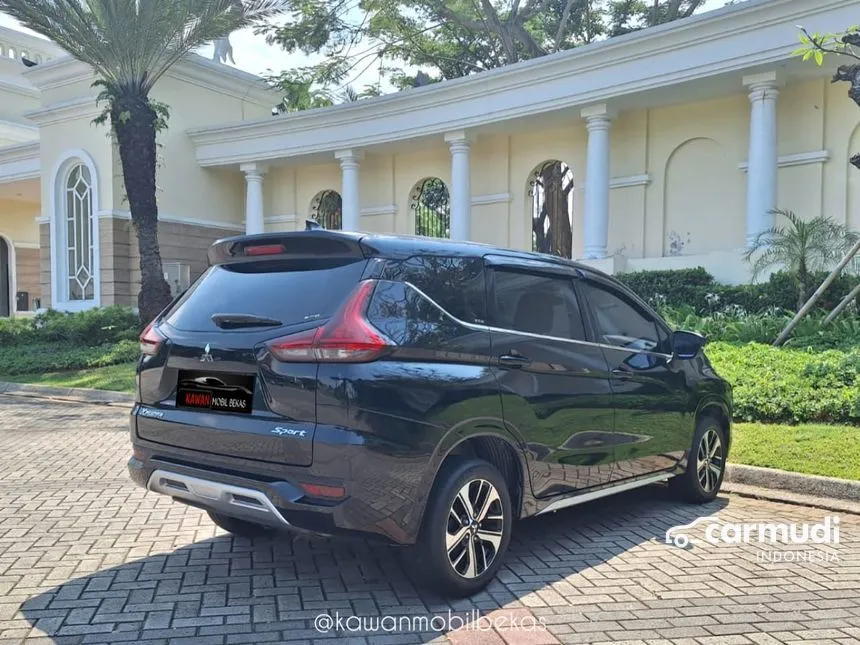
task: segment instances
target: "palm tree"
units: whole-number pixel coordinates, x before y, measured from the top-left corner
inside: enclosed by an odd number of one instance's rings
[[[787,226],[777,225],[759,233],[754,239],[744,255],[745,260],[752,263],[753,277],[758,277],[765,270],[776,267],[783,267],[793,275],[798,291],[798,310],[802,307],[810,293],[810,272],[829,269],[844,256],[857,241],[858,234],[829,218],[820,215],[805,222],[792,211],[774,210],[773,214],[784,217],[789,221]]]
[[[284,0],[0,0],[0,10],[14,17],[25,26],[52,40],[75,58],[90,65],[100,78],[101,95],[107,105],[100,121],[109,120],[118,145],[125,187],[140,252],[141,287],[138,299],[139,314],[144,324],[155,317],[171,300],[169,286],[164,279],[157,234],[158,207],[156,197],[156,133],[166,125],[167,108],[151,99],[150,94],[155,84],[169,68],[194,49],[282,10]]]

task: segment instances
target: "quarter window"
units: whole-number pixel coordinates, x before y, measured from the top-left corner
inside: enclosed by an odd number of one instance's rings
[[[592,282],[583,282],[582,287],[594,316],[598,342],[623,348],[658,352],[664,349],[665,335],[660,333],[660,328],[654,319],[645,313],[634,303],[617,292]]]
[[[572,340],[584,340],[583,321],[571,279],[546,276],[516,271],[497,269],[494,273],[494,292],[493,307],[490,324],[495,327]]]

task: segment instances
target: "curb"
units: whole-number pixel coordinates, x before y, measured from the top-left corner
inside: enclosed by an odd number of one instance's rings
[[[135,396],[126,393],[82,388],[65,388],[28,384],[4,382],[0,381],[0,394],[8,394],[38,398],[55,399],[97,404],[116,405],[130,405],[134,403]]]
[[[790,472],[776,469],[734,464],[729,463],[727,469],[724,481],[733,485],[753,487],[760,489],[778,490],[805,496],[818,498],[846,500],[853,502],[860,500],[860,481],[849,480]]]

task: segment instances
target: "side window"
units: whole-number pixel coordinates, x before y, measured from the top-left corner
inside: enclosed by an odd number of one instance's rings
[[[663,351],[665,343],[664,336],[654,319],[620,293],[593,282],[581,282],[581,289],[587,299],[595,320],[599,342],[624,348],[658,352]]]
[[[567,339],[585,340],[582,318],[571,279],[501,269],[497,269],[493,271],[494,277],[494,296],[490,311],[490,324],[495,327]]]
[[[479,258],[466,258],[428,255],[411,257],[404,260],[388,260],[379,278],[386,280],[409,282],[426,294],[454,317],[465,322],[483,324],[485,320],[485,279],[483,261]]]

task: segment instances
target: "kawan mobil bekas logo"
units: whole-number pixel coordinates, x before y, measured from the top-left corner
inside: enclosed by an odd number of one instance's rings
[[[826,516],[818,523],[764,521],[742,522],[730,522],[715,516],[700,517],[688,524],[671,527],[665,533],[665,543],[681,548],[697,545],[703,546],[724,544],[758,546],[757,559],[765,561],[814,561],[839,562],[837,550],[840,543],[840,520],[838,516]]]

